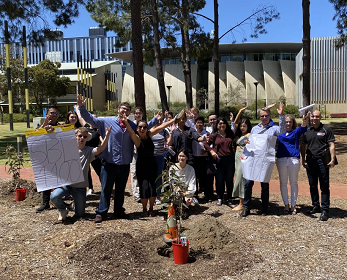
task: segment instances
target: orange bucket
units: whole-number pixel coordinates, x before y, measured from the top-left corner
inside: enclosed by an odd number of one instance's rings
[[[187,245],[183,247],[181,243],[177,243],[176,239],[175,241],[172,241],[173,251],[174,263],[177,264],[184,264],[188,263],[188,256],[189,246],[189,242],[187,239]]]
[[[27,189],[25,188],[16,188],[15,191],[15,201],[23,201],[25,199],[26,195],[26,193]]]

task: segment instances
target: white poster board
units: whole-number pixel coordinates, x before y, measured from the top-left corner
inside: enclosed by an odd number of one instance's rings
[[[29,151],[38,192],[66,185],[70,185],[76,183],[84,181],[77,143],[74,130],[70,130],[64,131],[58,128],[57,128],[55,133],[50,133],[40,134],[40,132],[33,132],[31,137],[30,132],[26,133],[27,137],[27,143]]]
[[[243,154],[244,159],[241,161],[242,165],[243,177],[248,180],[269,183],[275,162],[275,148],[277,137],[269,135],[261,134],[250,134],[250,143],[245,146]]]

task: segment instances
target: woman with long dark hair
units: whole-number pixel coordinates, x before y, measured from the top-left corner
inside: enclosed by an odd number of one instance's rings
[[[66,124],[74,124],[75,128],[78,128],[82,126],[79,121],[79,119],[77,113],[74,111],[69,111],[66,116],[65,123]]]
[[[141,120],[137,122],[136,132],[134,131],[128,122],[126,115],[122,115],[120,119],[125,124],[128,131],[132,140],[137,148],[138,156],[136,163],[136,173],[139,185],[141,202],[143,207],[143,216],[154,216],[153,208],[157,194],[156,185],[155,181],[157,177],[157,164],[156,160],[154,156],[154,145],[152,139],[153,136],[161,131],[166,127],[174,123],[175,119],[152,128],[148,131],[148,125],[145,120]],[[147,210],[147,205],[149,201],[149,210]]]
[[[243,177],[241,160],[240,158],[243,152],[245,146],[249,141],[249,137],[252,127],[250,120],[248,118],[244,118],[237,126],[235,134],[236,147],[235,158],[235,170],[236,176],[232,196],[240,198],[239,203],[232,211],[238,211],[243,209],[244,191],[245,180]]]
[[[215,203],[219,206],[222,205],[223,196],[224,198],[225,186],[227,190],[227,203],[231,203],[232,194],[233,186],[233,180],[235,169],[235,155],[233,149],[234,134],[225,118],[218,118],[218,119],[213,129],[213,133],[209,137],[207,141],[204,144],[205,149],[211,154],[212,158],[216,161],[216,165],[217,169],[215,176],[216,180],[217,202]]]

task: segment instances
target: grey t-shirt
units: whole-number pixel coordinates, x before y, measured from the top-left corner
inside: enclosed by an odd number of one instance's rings
[[[79,154],[82,167],[83,177],[84,175],[84,180],[85,181],[74,184],[73,184],[70,186],[77,188],[87,188],[88,186],[88,173],[90,166],[91,160],[92,162],[95,158],[95,153],[97,149],[98,148],[88,147],[90,146],[86,146],[82,149],[83,150],[79,149]]]

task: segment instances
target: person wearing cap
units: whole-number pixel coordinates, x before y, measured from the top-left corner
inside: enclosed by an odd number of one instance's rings
[[[86,142],[90,140],[92,136],[85,127],[81,127],[75,130],[75,133],[77,142],[84,180],[85,181],[74,184],[65,186],[61,186],[55,189],[52,193],[50,197],[52,202],[58,210],[59,214],[58,221],[61,222],[65,220],[68,212],[67,207],[62,198],[67,195],[72,195],[74,201],[75,211],[75,217],[83,217],[85,213],[86,199],[86,189],[88,185],[88,173],[90,166],[90,162],[94,160],[97,155],[101,154],[106,147],[110,133],[112,129],[112,125],[110,127],[106,129],[105,137],[100,146],[101,147],[92,147],[86,146]]]

